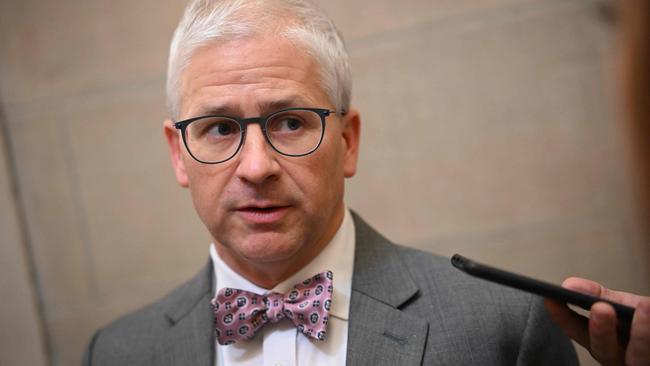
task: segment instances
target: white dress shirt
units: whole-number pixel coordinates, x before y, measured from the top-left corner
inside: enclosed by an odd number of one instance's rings
[[[297,328],[286,318],[276,323],[267,323],[251,340],[226,346],[219,345],[215,340],[216,359],[215,366],[224,366],[243,365],[250,366],[345,365],[347,349],[348,319],[355,249],[355,228],[349,211],[345,209],[344,219],[336,234],[322,252],[304,267],[286,280],[269,290],[255,285],[234,271],[219,258],[213,243],[210,247],[210,253],[214,267],[215,279],[215,292],[222,287],[238,288],[259,294],[274,292],[285,293],[298,283],[318,273],[328,270],[333,271],[333,284],[332,305],[328,325],[326,341],[313,340],[298,332]]]

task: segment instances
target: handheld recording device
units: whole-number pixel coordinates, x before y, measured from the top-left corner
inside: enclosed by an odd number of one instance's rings
[[[494,282],[528,292],[577,306],[588,311],[595,302],[604,302],[612,305],[616,313],[620,326],[629,329],[634,313],[635,309],[612,301],[593,296],[580,293],[555,285],[475,262],[458,254],[454,254],[450,260],[453,266],[473,276]]]

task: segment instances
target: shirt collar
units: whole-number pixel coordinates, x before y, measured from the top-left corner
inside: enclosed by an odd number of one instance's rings
[[[210,254],[214,267],[216,289],[227,287],[237,288],[259,294],[274,292],[284,293],[291,289],[294,285],[323,271],[331,270],[334,274],[333,283],[332,307],[330,311],[330,315],[348,321],[351,292],[355,247],[355,227],[349,211],[346,207],[342,224],[330,242],[311,262],[272,289],[265,289],[254,284],[230,268],[219,256],[214,245],[210,244]]]

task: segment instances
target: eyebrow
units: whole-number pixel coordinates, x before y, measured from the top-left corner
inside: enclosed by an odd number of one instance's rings
[[[266,115],[282,109],[294,107],[312,107],[311,102],[309,102],[303,97],[297,95],[281,99],[261,102],[257,103],[258,109],[262,115]],[[240,107],[234,107],[227,105],[216,105],[212,106],[203,106],[198,109],[199,113],[197,114],[206,115],[217,115],[240,116],[243,114]]]
[[[265,112],[271,112],[287,108],[294,107],[309,107],[311,103],[308,102],[303,98],[299,96],[294,96],[288,98],[266,102],[258,103],[258,107],[260,111]]]
[[[198,110],[198,115],[238,115],[242,113],[239,107],[233,107],[226,105],[216,105],[212,106],[201,106]]]

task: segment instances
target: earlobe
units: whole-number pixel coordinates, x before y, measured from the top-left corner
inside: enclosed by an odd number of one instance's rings
[[[166,120],[164,123],[164,132],[168,146],[175,175],[178,182],[182,187],[189,187],[189,181],[187,175],[183,158],[182,145],[182,140],[179,131],[175,128],[170,120]]]
[[[356,172],[359,151],[360,129],[360,116],[357,110],[351,109],[343,118],[342,136],[345,142],[344,161],[344,176],[347,178],[354,176]]]

